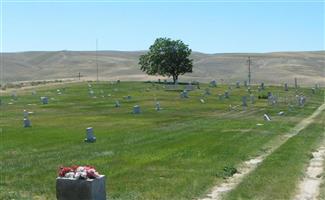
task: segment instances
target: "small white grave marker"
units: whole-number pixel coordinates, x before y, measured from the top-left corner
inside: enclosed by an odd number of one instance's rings
[[[267,121],[271,121],[271,118],[266,114],[264,114],[264,120]]]

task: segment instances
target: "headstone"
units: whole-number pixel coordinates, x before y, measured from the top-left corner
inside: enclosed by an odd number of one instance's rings
[[[224,96],[222,94],[218,94],[218,97],[220,101],[222,101]]]
[[[271,92],[269,95],[268,93],[268,102],[270,105],[274,105],[277,103],[277,99],[274,95],[273,96]]]
[[[295,89],[299,88],[298,87],[297,78],[295,76],[294,80],[295,84]]]
[[[23,116],[24,118],[28,118],[28,114],[27,110],[23,110]]]
[[[284,113],[285,112],[281,111],[277,114],[280,116],[284,115]]]
[[[158,79],[158,83],[161,83],[161,79]]]
[[[93,179],[75,179],[71,178],[59,177],[56,180],[56,196],[57,200],[106,200],[106,194],[105,177],[104,175],[100,175],[100,177]]]
[[[301,95],[301,96],[298,97],[298,104],[301,108],[302,107],[305,105],[306,101],[306,97],[305,97]]]
[[[140,106],[139,105],[135,105],[133,108],[133,114],[140,114],[141,110],[140,111]]]
[[[247,107],[247,98],[248,97],[244,96],[242,98],[242,106]]]
[[[245,79],[244,83],[244,87],[248,87],[248,83]]]
[[[115,102],[115,107],[117,108],[121,106],[119,101],[117,99]]]
[[[210,82],[210,86],[213,87],[217,87],[217,83],[216,80],[213,80]]]
[[[319,84],[315,84],[315,89],[318,90],[320,89],[320,85]]]
[[[314,88],[310,89],[312,90],[312,94],[315,94],[316,93],[316,89]]]
[[[127,99],[125,100],[131,100],[132,97],[129,95],[123,98]]]
[[[48,97],[40,97],[42,104],[48,104]]]
[[[16,91],[13,91],[11,95],[11,96],[13,100],[17,100],[18,98],[17,99],[17,95]]]
[[[264,120],[267,121],[271,121],[271,118],[266,114],[264,114]]]
[[[288,84],[286,82],[284,85],[284,90],[287,91],[288,91]]]
[[[238,80],[236,83],[236,88],[240,88],[240,82]]]
[[[225,91],[224,96],[227,100],[229,97],[229,92],[227,91]]]
[[[118,84],[122,81],[119,80],[117,80],[117,84]]]
[[[158,100],[156,103],[156,110],[159,111],[161,110],[160,103]]]
[[[210,90],[211,89],[207,88],[205,90],[205,94],[203,95],[209,96],[207,95],[211,95]]]
[[[86,130],[86,137],[84,141],[87,142],[95,142],[96,140],[96,138],[93,133],[93,128],[92,127],[88,127]]]
[[[205,103],[204,99],[200,99],[200,101],[203,105]]]
[[[180,97],[183,98],[188,98],[188,94],[187,90],[185,90],[181,92]]]
[[[264,82],[262,82],[260,86],[261,90],[264,90],[265,89],[264,84]]]
[[[250,95],[250,100],[251,104],[254,104],[255,103],[255,99],[254,95]]]
[[[190,91],[194,90],[194,87],[190,82],[187,86],[186,84],[185,90]]]
[[[23,120],[24,128],[31,127],[31,123],[29,119],[28,118],[24,118]]]
[[[247,89],[247,92],[251,94],[252,92],[251,93],[251,88],[249,86]]]
[[[94,94],[94,92],[91,88],[89,91],[89,96],[93,96]]]

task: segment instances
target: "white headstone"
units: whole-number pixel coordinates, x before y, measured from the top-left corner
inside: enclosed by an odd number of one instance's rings
[[[271,121],[271,118],[266,114],[264,114],[264,120],[267,121]]]

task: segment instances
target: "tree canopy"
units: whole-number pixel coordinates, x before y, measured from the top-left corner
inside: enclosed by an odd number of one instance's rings
[[[169,38],[159,38],[155,40],[154,44],[150,46],[149,51],[145,54],[140,56],[139,63],[141,70],[145,72],[149,75],[160,75],[164,76],[173,77],[174,84],[178,80],[178,76],[184,74],[188,72],[192,72],[193,64],[193,60],[188,57],[191,55],[192,50],[185,44],[180,40],[173,40]]]

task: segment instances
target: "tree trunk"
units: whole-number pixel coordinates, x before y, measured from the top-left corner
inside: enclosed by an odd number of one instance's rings
[[[173,75],[173,83],[176,84],[176,82],[178,79],[178,75]]]

